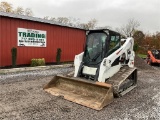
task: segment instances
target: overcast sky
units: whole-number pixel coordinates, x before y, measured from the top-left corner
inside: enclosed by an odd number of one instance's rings
[[[113,28],[120,27],[128,22],[129,19],[133,18],[138,21],[140,25],[139,29],[144,31],[145,33],[148,32],[152,33],[158,31],[160,31],[160,0],[0,0],[1,1],[6,1],[12,4],[14,8],[20,6],[24,8],[31,8],[33,12],[35,17],[42,17],[46,16],[57,17],[71,17],[76,18],[81,20],[81,22],[86,22],[93,18],[97,19],[98,21],[98,26],[110,26]]]

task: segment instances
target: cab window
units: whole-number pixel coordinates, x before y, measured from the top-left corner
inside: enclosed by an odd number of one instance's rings
[[[108,56],[109,55],[113,53],[113,52],[117,50],[120,46],[120,36],[116,35],[111,35],[109,46]]]

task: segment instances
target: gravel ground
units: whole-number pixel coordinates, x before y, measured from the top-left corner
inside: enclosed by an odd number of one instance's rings
[[[143,60],[142,63],[136,64],[138,68],[138,83],[136,88],[124,96],[120,98],[115,98],[111,104],[99,111],[94,110],[63,99],[64,98],[53,96],[43,90],[43,86],[48,83],[55,74],[64,74],[73,70],[73,67],[52,69],[48,70],[40,71],[35,71],[25,72],[3,75],[1,75],[0,82],[0,120],[31,120],[35,119],[40,120],[111,120],[160,120],[160,70],[154,68],[149,66],[146,67],[146,65]]]

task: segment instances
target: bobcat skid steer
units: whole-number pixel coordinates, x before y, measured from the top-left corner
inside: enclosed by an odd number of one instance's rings
[[[74,64],[75,68],[73,76],[69,75],[58,75],[53,78],[44,88],[44,90],[56,96],[62,96],[66,99],[73,102],[80,104],[93,109],[99,110],[112,102],[114,97],[120,97],[127,93],[136,87],[137,79],[137,70],[134,66],[134,59],[135,55],[133,49],[134,42],[133,38],[122,39],[119,33],[106,29],[99,30],[92,30],[86,31],[87,36],[86,37],[86,42],[85,47],[83,52],[75,56]]]

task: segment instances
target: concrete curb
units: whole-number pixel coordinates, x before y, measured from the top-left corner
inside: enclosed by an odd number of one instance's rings
[[[0,74],[6,74],[10,73],[23,72],[31,71],[40,70],[46,70],[59,68],[72,67],[73,67],[73,64],[65,64],[61,65],[57,65],[43,66],[29,67],[18,68],[4,69],[0,69]]]

